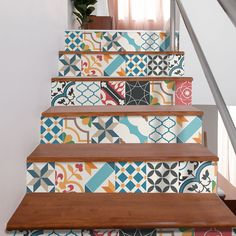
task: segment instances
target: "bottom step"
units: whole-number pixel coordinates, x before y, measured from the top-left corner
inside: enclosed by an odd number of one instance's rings
[[[26,195],[7,225],[7,231],[18,230],[53,230],[96,229],[131,229],[164,228],[210,228],[214,227],[225,228],[236,227],[236,218],[233,214],[215,194],[181,194],[161,193],[145,194],[87,193],[80,194],[76,193],[31,193]]]

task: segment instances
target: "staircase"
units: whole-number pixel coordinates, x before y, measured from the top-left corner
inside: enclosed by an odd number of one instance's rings
[[[216,195],[217,183],[217,166],[218,158],[202,145],[202,124],[203,112],[192,106],[192,78],[184,76],[184,52],[173,52],[169,50],[169,36],[164,32],[145,32],[65,31],[65,51],[59,52],[59,76],[52,78],[51,107],[41,114],[40,144],[27,159],[27,193],[19,206],[7,224],[7,230],[10,235],[60,235],[74,235],[119,236],[138,235],[142,236],[167,235],[192,235],[201,236],[211,234],[230,236],[235,234],[236,218],[233,214]]]

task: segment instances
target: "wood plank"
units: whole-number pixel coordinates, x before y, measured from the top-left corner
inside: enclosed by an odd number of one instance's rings
[[[236,218],[233,214],[215,194],[189,194],[157,193],[146,194],[134,193],[130,194],[124,193],[81,193],[32,193],[26,195],[17,210],[7,224],[7,230],[14,230],[63,229],[106,229],[113,228],[117,229],[122,228],[172,228],[221,227],[236,227]]]
[[[101,77],[55,77],[50,80],[53,82],[68,82],[72,81],[74,82],[93,81],[107,81],[105,82],[114,81],[177,81],[187,81],[192,82],[194,78],[190,77],[156,77],[152,76],[144,77],[134,77],[136,76],[130,77],[123,76],[121,77],[111,77],[103,76]]]
[[[27,159],[27,162],[130,162],[137,162],[158,161],[162,162],[179,161],[218,161],[218,157],[212,153],[206,148],[200,144],[175,144],[170,143],[170,144],[100,144],[64,144],[66,145],[58,144],[42,144],[37,147]]]
[[[78,55],[85,54],[98,54],[107,55],[114,54],[125,55],[129,54],[134,55],[169,55],[184,55],[184,52],[182,51],[111,51],[107,52],[93,51],[59,51],[59,56],[69,54],[74,54]]]
[[[140,105],[130,105],[128,106],[66,106],[62,106],[50,107],[49,109],[42,113],[42,116],[47,117],[65,117],[88,116],[202,116],[203,112],[196,108],[192,106],[183,106],[185,105],[177,106],[178,105],[172,106],[162,106]]]

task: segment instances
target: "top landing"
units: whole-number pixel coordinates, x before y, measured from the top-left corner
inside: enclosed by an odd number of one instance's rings
[[[162,31],[135,31],[131,30],[127,31],[118,30],[106,30],[108,31],[100,30],[66,30],[65,33],[65,51],[71,52],[80,51],[85,51],[108,52],[126,51],[133,52],[146,52],[144,51],[154,52],[161,51],[159,52],[170,51],[170,36],[168,32]],[[177,49],[178,47],[178,33],[176,35]]]

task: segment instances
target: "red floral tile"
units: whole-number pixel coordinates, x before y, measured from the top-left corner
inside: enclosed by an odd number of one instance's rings
[[[176,84],[175,102],[176,105],[191,105],[192,103],[192,83],[189,81],[177,81]]]

